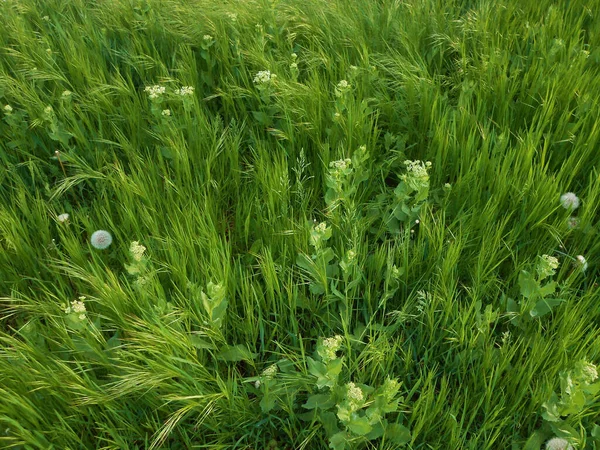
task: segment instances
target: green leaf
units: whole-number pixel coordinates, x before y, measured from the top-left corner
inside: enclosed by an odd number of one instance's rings
[[[216,355],[217,359],[224,361],[231,362],[238,362],[244,360],[251,362],[257,355],[256,353],[251,353],[246,346],[242,345],[237,345],[233,346],[226,346]]]
[[[354,433],[360,436],[363,436],[367,434],[372,430],[372,426],[369,423],[368,419],[365,417],[353,417],[347,424],[348,428]]]
[[[531,317],[541,317],[551,312],[554,307],[565,301],[562,299],[542,299],[537,302],[534,308],[530,312]]]
[[[340,431],[338,426],[338,422],[337,418],[333,412],[328,411],[320,412],[320,416],[321,422],[328,436],[332,436]]]
[[[267,413],[273,409],[276,403],[276,397],[273,395],[264,395],[260,402],[261,411],[264,413]]]
[[[530,298],[538,294],[539,288],[538,284],[535,280],[531,274],[525,271],[521,271],[518,281],[520,288],[521,295],[522,295],[526,298]]]
[[[536,430],[530,438],[526,442],[522,450],[540,450],[541,447],[550,435],[542,430]]]
[[[313,409],[317,408],[326,409],[331,408],[335,403],[330,394],[316,394],[310,396],[307,400],[302,406],[307,409]]]
[[[331,437],[329,447],[333,449],[334,450],[344,450],[346,447],[347,440],[346,433],[344,432],[338,432]]]
[[[193,346],[198,349],[216,349],[215,345],[212,343],[203,339],[196,335],[191,335],[190,337],[190,341]]]
[[[539,292],[542,297],[544,297],[549,295],[554,294],[557,284],[555,281],[551,281],[545,285],[541,287],[540,286]]]
[[[591,436],[597,440],[600,440],[600,427],[598,424],[594,424],[592,428],[591,435]]]
[[[322,363],[318,361],[313,360],[313,359],[309,357],[307,358],[309,373],[312,375],[316,377],[323,377],[327,374],[327,370],[326,366]]]
[[[390,440],[394,443],[400,445],[404,445],[409,442],[410,442],[411,438],[410,430],[402,425],[394,423],[392,424],[388,424],[385,430],[385,437]]]

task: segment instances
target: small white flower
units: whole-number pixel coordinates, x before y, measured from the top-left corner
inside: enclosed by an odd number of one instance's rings
[[[579,267],[581,267],[581,270],[585,272],[587,270],[588,266],[587,260],[586,260],[584,256],[580,255],[576,255],[578,256],[576,257]]]
[[[47,21],[51,20],[50,19],[49,16],[45,15],[47,16],[43,16],[42,19],[42,20]]]
[[[570,445],[568,441],[562,438],[555,437],[546,442],[546,450],[573,450],[573,447]]]
[[[57,220],[62,223],[63,223],[69,220],[69,214],[67,213],[63,213],[59,215],[58,214]]]
[[[265,369],[262,374],[263,377],[268,380],[272,379],[276,374],[278,370],[278,368],[277,364],[272,364],[272,365]]]
[[[295,60],[296,60],[298,55],[296,53],[292,53],[291,56],[292,59]]]
[[[570,192],[566,192],[568,193],[563,194],[560,198],[561,205],[566,209],[571,210],[577,209],[580,205],[580,200],[575,193]]]
[[[91,237],[90,242],[92,246],[98,249],[105,249],[110,246],[112,242],[112,238],[111,234],[107,231],[103,230],[98,230],[93,233]]]
[[[49,48],[47,48],[46,51],[48,54],[51,54],[52,52],[53,51]]]
[[[10,113],[14,110],[13,109],[12,106],[7,104],[8,105],[5,105],[3,109],[4,109],[5,112]]]
[[[203,40],[206,42],[212,41],[213,39],[213,37],[212,36],[207,34],[203,36]]]
[[[294,70],[298,68],[298,67],[297,63],[291,63],[289,67],[290,67],[290,69]]]
[[[64,98],[68,97],[72,95],[72,92],[68,90],[64,90],[66,91],[63,91],[61,95],[62,95],[63,99]]]
[[[168,109],[166,109],[161,112],[161,114],[164,116],[171,116],[171,111]]]
[[[236,22],[238,17],[238,14],[230,12],[227,12],[226,14],[229,19],[233,22]]]
[[[51,114],[53,112],[53,108],[51,106],[47,106],[44,110],[45,113],[47,114]]]

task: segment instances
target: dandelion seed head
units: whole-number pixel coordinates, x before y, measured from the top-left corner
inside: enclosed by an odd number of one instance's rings
[[[546,442],[546,450],[573,450],[573,447],[570,445],[568,441],[562,438],[555,437]]]
[[[570,192],[566,192],[568,193],[563,194],[560,198],[561,205],[566,209],[571,210],[577,209],[580,205],[580,200],[575,193]]]
[[[98,249],[105,249],[110,246],[112,242],[112,238],[111,234],[107,231],[103,230],[96,230],[92,235],[90,241],[92,246]]]
[[[588,264],[586,258],[582,255],[578,255],[576,256],[577,262],[582,271],[586,271],[588,267]]]

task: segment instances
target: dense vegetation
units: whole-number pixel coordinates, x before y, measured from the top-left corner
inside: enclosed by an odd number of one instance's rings
[[[20,449],[368,449],[600,449],[600,399],[596,365],[600,363],[600,298],[598,287],[600,212],[600,5],[599,1],[335,0],[3,0],[0,9],[0,447]]]

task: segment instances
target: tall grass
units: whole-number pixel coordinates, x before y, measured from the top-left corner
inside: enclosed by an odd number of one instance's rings
[[[600,363],[599,239],[600,27],[598,1],[334,0],[225,1],[199,0],[7,0],[0,3],[0,313],[0,447],[20,449],[297,448],[532,449],[557,434],[578,448],[600,449],[600,403],[596,394],[552,428],[542,406],[561,388],[561,376],[582,360]],[[392,432],[361,442],[322,408],[306,408],[310,396],[329,390],[316,388],[314,367],[321,339],[342,336],[337,356],[344,364],[331,390],[338,415],[346,383],[378,388],[390,377],[400,383],[398,407],[385,418],[411,434],[393,439]],[[515,326],[504,299],[519,296],[522,271],[534,272],[542,254],[559,258],[556,293],[563,301],[547,314]],[[413,215],[401,216],[398,190],[409,177],[404,160],[430,161],[426,190]],[[110,231],[114,242],[104,251],[90,246],[91,233],[99,229]],[[350,158],[352,163],[337,194],[332,162]],[[323,417],[332,417],[349,440],[336,448]],[[582,203],[573,213],[561,207],[560,195],[574,191]],[[65,310],[82,296],[86,311],[82,318]],[[132,240],[147,248],[138,261],[129,250]],[[146,86],[165,86],[165,93],[150,99]],[[268,70],[277,77],[261,84],[256,74]],[[279,371],[271,379],[262,372],[276,362]],[[325,222],[332,236],[321,235],[314,225]],[[191,95],[175,94],[183,85],[195,88]],[[577,254],[587,259],[587,270],[577,263]],[[577,228],[567,225],[571,215],[578,217]]]

